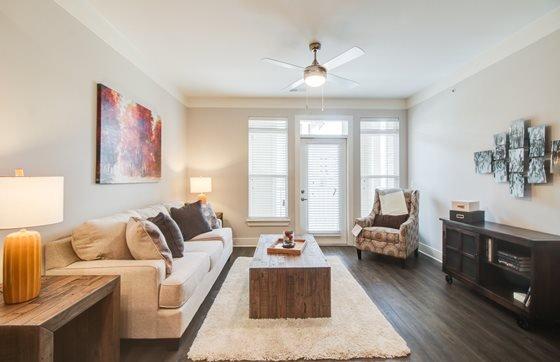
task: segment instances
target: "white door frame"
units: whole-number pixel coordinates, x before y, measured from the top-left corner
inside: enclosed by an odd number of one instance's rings
[[[317,240],[321,245],[353,245],[353,238],[351,234],[352,211],[354,207],[353,201],[354,199],[354,188],[352,175],[354,174],[353,153],[353,124],[354,119],[352,115],[334,115],[295,115],[294,134],[295,134],[294,151],[294,158],[295,162],[294,173],[295,177],[294,184],[294,216],[295,218],[294,223],[296,233],[301,233],[303,229],[301,223],[300,206],[300,192],[301,188],[300,181],[301,163],[300,165],[301,153],[301,138],[346,138],[346,195],[345,199],[346,205],[345,216],[346,228],[346,235],[337,237],[318,237]],[[300,134],[300,120],[344,120],[348,122],[348,136],[340,137],[333,136],[323,137],[302,137]]]

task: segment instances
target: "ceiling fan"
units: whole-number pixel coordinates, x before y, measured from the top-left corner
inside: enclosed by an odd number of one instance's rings
[[[303,70],[303,77],[284,88],[292,92],[304,89],[304,84],[310,87],[317,87],[321,86],[327,81],[351,88],[358,86],[360,84],[352,80],[329,73],[334,69],[365,54],[365,53],[360,47],[353,47],[325,63],[321,65],[317,60],[317,51],[321,49],[321,42],[313,42],[309,44],[309,48],[313,53],[314,58],[312,64],[306,67],[302,67],[285,62],[269,58],[263,58],[262,61],[288,69]]]

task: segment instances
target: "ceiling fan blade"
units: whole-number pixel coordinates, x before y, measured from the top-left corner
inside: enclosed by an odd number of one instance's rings
[[[299,66],[288,63],[281,61],[269,58],[262,58],[261,61],[269,63],[275,65],[285,68],[290,69],[302,70],[305,68]]]
[[[341,85],[342,85],[349,88],[354,88],[359,86],[359,83],[352,80],[335,75],[328,72],[327,77],[327,81]]]
[[[289,90],[290,92],[297,91],[298,91],[298,88],[304,84],[304,79],[302,78],[292,83],[283,89],[284,90]]]
[[[329,70],[335,69],[336,68],[361,56],[365,54],[365,53],[361,48],[357,47],[353,47],[332,59],[322,65]]]

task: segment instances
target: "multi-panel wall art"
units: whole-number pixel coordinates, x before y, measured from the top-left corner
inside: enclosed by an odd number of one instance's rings
[[[525,197],[527,189],[527,184],[543,184],[549,182],[548,173],[555,173],[560,174],[560,140],[552,142],[550,157],[550,165],[547,157],[546,126],[542,125],[530,127],[530,120],[516,120],[511,123],[508,132],[499,133],[494,135],[494,149],[490,151],[482,151],[474,153],[475,172],[481,174],[493,173],[496,183],[509,183],[510,194],[515,197]]]

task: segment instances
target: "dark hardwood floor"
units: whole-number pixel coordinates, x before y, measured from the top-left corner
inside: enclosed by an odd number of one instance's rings
[[[355,248],[350,247],[322,247],[325,255],[338,255],[353,275],[389,321],[406,341],[413,354],[402,360],[425,361],[558,361],[560,357],[560,326],[537,327],[532,332],[524,331],[517,326],[513,315],[506,310],[475,294],[457,281],[452,285],[446,284],[440,265],[421,254],[418,259],[411,258],[406,269],[402,269],[400,263],[391,259],[364,252],[361,261],[357,259]],[[240,256],[252,256],[254,248],[235,248],[231,259],[185,333],[179,351],[170,351],[158,342],[143,343],[127,341],[122,343],[121,356],[123,361],[186,361],[186,355],[234,260]]]

